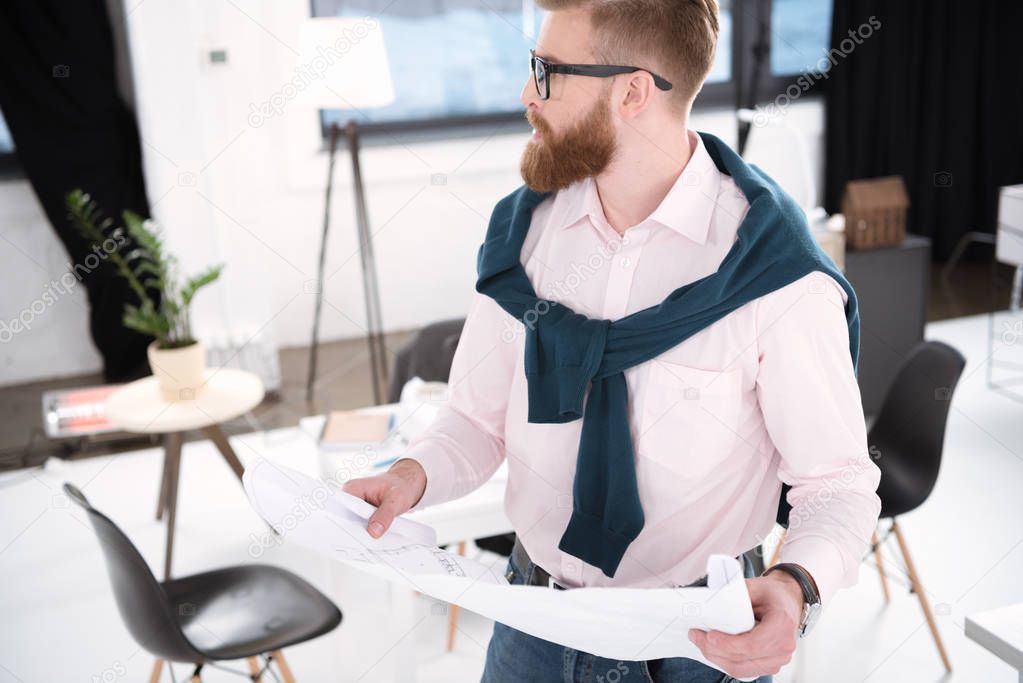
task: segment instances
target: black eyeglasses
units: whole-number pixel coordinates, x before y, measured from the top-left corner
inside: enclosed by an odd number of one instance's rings
[[[550,74],[557,73],[589,76],[594,77],[606,77],[638,71],[647,71],[653,78],[656,86],[665,92],[672,88],[672,83],[642,67],[587,64],[553,64],[536,55],[534,50],[530,48],[530,65],[538,95],[545,101],[550,97]]]

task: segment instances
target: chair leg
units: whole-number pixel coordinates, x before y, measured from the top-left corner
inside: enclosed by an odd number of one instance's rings
[[[154,663],[150,678],[150,683],[158,683],[163,666],[163,659],[156,659]]]
[[[459,606],[453,604],[449,604],[448,636],[447,641],[447,652],[452,652],[454,647],[457,627]],[[464,556],[466,545],[464,541],[458,543],[458,554]]]
[[[882,557],[880,543],[875,529],[872,535],[872,541],[875,559],[878,569],[883,592],[886,604],[890,602],[890,595]]]
[[[285,659],[281,650],[276,650],[271,653],[272,660],[276,662],[279,670],[280,670],[284,683],[295,683],[294,677]]]
[[[778,562],[780,551],[785,539],[787,532],[787,528],[783,528],[781,535],[778,542],[773,551],[770,561],[767,565],[767,567],[772,566]]]
[[[929,605],[922,585],[917,574],[904,539],[897,521],[893,517],[892,524],[892,529],[895,534],[908,571],[910,580],[914,590],[917,594],[926,619],[943,663],[947,672],[951,672],[952,668],[948,658]]]
[[[256,657],[248,657],[247,662],[252,680],[256,683],[260,683],[261,678],[260,674],[261,668],[259,661]]]

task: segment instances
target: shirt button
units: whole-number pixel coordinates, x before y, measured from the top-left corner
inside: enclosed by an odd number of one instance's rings
[[[630,266],[631,262],[630,258],[626,256],[620,259],[620,264],[623,268],[627,268]]]
[[[576,566],[574,562],[570,562],[566,563],[565,568],[567,572],[574,572],[576,568]]]

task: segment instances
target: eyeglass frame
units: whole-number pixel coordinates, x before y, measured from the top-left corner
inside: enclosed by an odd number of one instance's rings
[[[550,74],[559,73],[570,75],[579,75],[595,77],[606,77],[639,71],[645,71],[651,75],[656,86],[663,91],[670,91],[673,86],[671,82],[643,67],[594,64],[567,64],[553,63],[535,54],[535,49],[530,49],[530,69],[537,93],[541,100],[548,100],[550,96]],[[541,91],[536,64],[542,65],[545,74],[546,94]]]

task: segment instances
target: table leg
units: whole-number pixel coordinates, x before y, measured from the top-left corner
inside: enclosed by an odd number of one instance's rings
[[[167,461],[167,507],[168,515],[164,575],[165,580],[169,579],[171,575],[172,553],[176,514],[176,507],[183,433],[177,432],[165,435],[164,440],[165,457]]]
[[[244,472],[244,468],[232,448],[228,440],[218,425],[214,424],[202,429],[203,433],[212,441],[233,470],[237,477],[241,480]]]
[[[447,652],[452,652],[454,648],[458,619],[458,605],[452,603],[448,605],[449,616],[448,627]],[[458,553],[461,557],[465,555],[466,544],[464,540],[458,543]]]
[[[244,472],[244,468],[227,439],[218,425],[212,425],[202,429],[203,432],[214,444],[228,463],[241,482]],[[266,523],[268,528],[276,537],[280,533],[270,524]]]
[[[163,513],[167,505],[167,493],[169,476],[168,469],[170,460],[165,449],[163,459],[163,463],[156,517],[158,521],[162,519]]]

